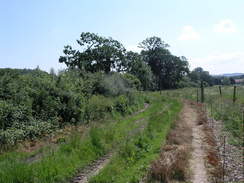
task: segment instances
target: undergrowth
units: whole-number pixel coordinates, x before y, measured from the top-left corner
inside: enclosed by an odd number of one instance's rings
[[[114,183],[112,182],[121,183],[128,182],[132,183],[139,182],[145,174],[151,161],[155,159],[158,155],[160,151],[160,147],[165,143],[166,135],[167,135],[172,124],[181,108],[181,104],[177,100],[171,99],[162,98],[156,102],[157,108],[154,113],[151,114],[148,120],[148,124],[144,130],[139,134],[131,138],[127,138],[124,142],[120,144],[119,150],[115,157],[111,161],[98,175],[92,178],[89,182],[92,183]]]
[[[222,95],[220,95],[219,86],[214,86],[212,87],[207,87],[203,90],[205,90],[205,100],[204,102],[207,108],[208,115],[215,119],[215,120],[219,120],[223,122],[224,126],[224,130],[229,131],[230,133],[230,143],[239,146],[243,146],[243,135],[244,131],[243,127],[244,113],[244,86],[237,86],[237,90],[236,99],[235,103],[233,103],[233,96],[234,86],[221,86],[222,91]],[[181,98],[189,99],[190,100],[197,101],[197,88],[185,88],[183,89],[165,91],[162,93],[166,96]],[[198,89],[199,99],[200,101],[200,89]]]
[[[129,146],[138,147],[144,149],[146,145],[145,142],[148,141],[148,150],[137,152],[142,154],[136,154],[138,161],[146,161],[148,159],[147,151],[158,151],[155,145],[149,143],[159,138],[161,133],[153,133],[160,130],[155,128],[162,127],[166,132],[170,125],[169,120],[172,116],[169,112],[166,111],[166,116],[160,113],[163,105],[166,101],[158,100],[162,97],[154,94],[150,94],[147,100],[152,101],[148,109],[143,112],[133,115],[131,115],[116,121],[110,120],[98,123],[91,123],[88,131],[83,134],[78,133],[78,131],[73,133],[72,137],[67,137],[54,147],[45,149],[45,150],[34,153],[11,152],[0,155],[0,183],[46,183],[65,182],[72,178],[76,174],[79,169],[81,169],[100,157],[110,151],[114,151],[119,148],[122,156],[122,154],[128,154],[123,152],[123,147]],[[150,124],[147,128],[147,133],[139,135],[129,140],[127,135],[132,131],[140,127],[140,123],[134,122],[143,119],[147,119],[150,115]],[[40,152],[42,156],[32,163],[27,160],[34,155],[38,155]],[[162,140],[158,140],[158,149]],[[136,139],[138,138],[145,139],[143,140]],[[123,144],[127,141],[127,145]],[[160,120],[164,123],[159,123]],[[132,152],[135,153],[134,149]]]

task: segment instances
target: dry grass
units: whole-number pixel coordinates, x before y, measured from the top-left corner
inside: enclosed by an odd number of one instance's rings
[[[181,118],[175,123],[175,127],[172,129],[167,137],[167,144],[182,145],[188,145],[192,143],[192,127],[184,120],[185,116],[185,111],[182,111],[180,114]],[[186,101],[185,101],[186,103],[188,102]]]
[[[188,176],[187,167],[188,169],[188,161],[191,149],[192,137],[192,129],[184,118],[185,118],[185,110],[180,113],[181,118],[175,122],[174,127],[170,132],[167,137],[167,141],[165,146],[161,150],[159,158],[152,163],[150,169],[148,177],[146,182],[158,182],[156,181],[168,183],[174,181],[185,181]]]
[[[182,117],[175,123],[175,127],[172,129],[167,138],[167,144],[161,151],[159,158],[152,163],[149,173],[148,180],[145,182],[163,182],[167,183],[175,181],[187,181],[189,178],[189,171],[188,173],[189,162],[188,161],[191,150],[192,138],[192,127],[187,122],[187,118],[183,115],[188,111],[182,111],[180,115]],[[212,129],[208,125],[207,117],[206,113],[204,109],[204,105],[199,103],[185,101],[190,105],[197,110],[197,125],[203,125],[203,129],[205,138],[204,139],[206,155],[205,159],[207,164],[207,168],[208,172],[211,177],[213,183],[217,183],[221,182],[222,170],[221,162],[216,148],[217,146],[213,133]]]
[[[168,183],[169,181],[173,179],[180,180],[184,181],[186,178],[186,166],[188,159],[189,150],[186,146],[176,145],[166,145],[161,151],[159,159],[154,161],[151,166],[150,175],[151,173],[151,179],[161,181]]]
[[[205,134],[204,143],[206,143],[206,160],[208,164],[208,172],[211,177],[213,183],[219,183],[221,182],[222,174],[222,167],[220,157],[217,148],[217,144],[214,136],[213,129],[208,126],[208,120],[206,112],[204,111],[204,107],[201,103],[201,105],[198,105],[197,109],[198,113],[198,119],[199,125],[202,124],[203,126],[203,130]]]

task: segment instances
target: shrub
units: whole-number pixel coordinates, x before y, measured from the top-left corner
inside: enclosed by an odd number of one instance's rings
[[[90,131],[89,135],[90,135],[92,145],[94,146],[94,151],[95,149],[96,154],[100,155],[104,154],[105,149],[101,139],[101,137],[105,136],[102,133],[104,132],[100,129],[96,128],[92,128]]]
[[[111,99],[105,97],[100,95],[95,95],[90,98],[86,107],[85,116],[88,121],[91,120],[96,120],[103,119],[107,114],[112,112],[113,108],[113,104],[111,100]]]
[[[141,81],[135,76],[131,74],[127,73],[122,75],[123,77],[127,82],[130,88],[133,88],[139,90],[142,88],[141,83]]]
[[[130,84],[127,79],[124,78],[121,74],[117,73],[113,73],[111,74],[105,75],[102,79],[98,84],[98,93],[107,96],[117,96],[128,93],[131,89],[132,85],[131,87]]]
[[[128,108],[129,102],[125,95],[123,95],[119,96],[117,99],[116,97],[115,108],[116,110],[121,113],[124,114],[127,112]]]
[[[0,129],[5,129],[12,126],[15,122],[20,122],[22,123],[29,120],[31,116],[31,111],[27,108],[29,107],[23,106],[14,106],[13,104],[6,101],[0,101]]]
[[[1,130],[0,133],[0,144],[11,145],[15,145],[17,141],[19,141],[27,139],[34,139],[43,135],[44,134],[46,134],[51,133],[54,128],[54,127],[50,122],[32,121],[31,123],[25,124],[16,123],[14,126],[5,130]]]

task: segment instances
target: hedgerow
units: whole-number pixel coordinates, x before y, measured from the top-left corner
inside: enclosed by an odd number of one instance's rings
[[[33,139],[46,134],[50,133],[57,128],[61,128],[67,124],[71,124],[75,125],[85,123],[92,121],[99,121],[107,117],[112,116],[116,113],[123,115],[127,113],[131,113],[143,105],[145,97],[135,90],[140,87],[140,83],[136,77],[126,74],[112,73],[106,74],[101,72],[93,73],[82,73],[76,70],[69,69],[61,72],[57,75],[47,73],[38,69],[34,70],[28,70],[25,72],[19,72],[22,70],[4,69],[0,71],[0,140],[1,144],[9,145],[13,145],[22,140],[29,139]]]

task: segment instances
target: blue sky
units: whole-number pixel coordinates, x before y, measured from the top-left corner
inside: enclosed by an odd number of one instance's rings
[[[63,46],[68,44],[73,45],[81,32],[93,32],[105,36],[110,36],[122,42],[127,49],[138,51],[137,44],[149,36],[159,36],[171,46],[170,49],[173,54],[180,56],[186,56],[189,60],[191,68],[201,66],[206,70],[213,74],[237,72],[244,72],[244,20],[244,0],[147,0],[43,0],[39,1],[29,0],[0,0],[0,68],[8,67],[15,68],[34,68],[38,65],[43,69],[48,71],[52,67],[57,70],[65,67],[57,61],[62,54]]]

